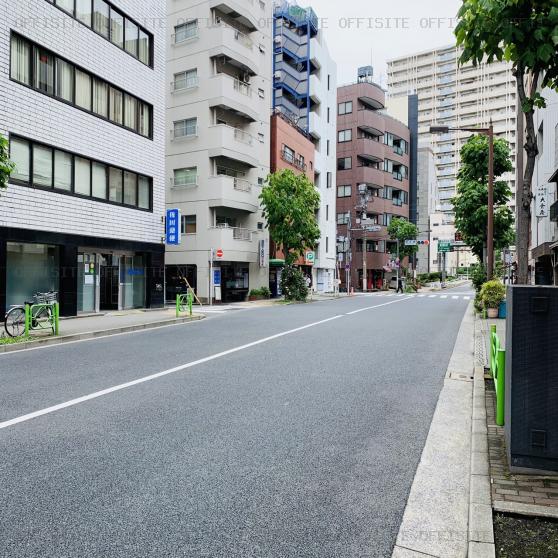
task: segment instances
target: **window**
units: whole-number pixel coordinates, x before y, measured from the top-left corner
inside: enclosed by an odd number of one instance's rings
[[[58,150],[54,151],[54,188],[70,192],[72,188],[72,161],[73,159],[71,155],[65,152]]]
[[[351,189],[352,191],[351,185],[342,185],[337,187],[337,197],[341,198],[346,197],[350,197],[351,195]]]
[[[76,18],[83,23],[89,27],[91,27],[92,20],[91,5],[91,0],[76,0]]]
[[[330,107],[327,107],[327,123],[330,123]]]
[[[91,110],[91,77],[83,71],[76,69],[75,75],[76,86],[76,90],[75,101],[76,105],[89,111]]]
[[[103,199],[107,199],[107,169],[106,165],[97,162],[93,162],[92,171],[92,196],[98,198]]]
[[[38,186],[52,187],[53,183],[53,178],[52,174],[53,170],[53,156],[52,149],[40,146],[33,146],[33,183]]]
[[[124,125],[131,129],[137,129],[137,100],[133,97],[125,93],[124,98]]]
[[[94,0],[93,4],[94,8],[93,17],[93,27],[95,31],[96,31],[104,37],[109,39],[109,7],[107,3],[103,0]]]
[[[104,82],[94,77],[93,84],[93,112],[108,119],[108,85]]]
[[[151,137],[151,107],[147,104],[139,101],[139,128],[138,130],[140,134],[146,137]]]
[[[175,43],[180,43],[188,39],[196,37],[198,34],[198,21],[197,19],[175,26]]]
[[[11,179],[29,182],[30,176],[30,145],[28,141],[17,139],[11,139],[10,144],[10,158],[15,165],[15,168],[11,175]]]
[[[123,183],[123,174],[122,170],[111,167],[109,170],[109,200],[115,202],[122,203]]]
[[[332,174],[331,172],[327,172],[326,177],[326,188],[331,188],[332,186]]]
[[[345,225],[349,223],[349,219],[350,215],[348,211],[343,213],[337,213],[337,224],[340,225]]]
[[[138,59],[146,65],[150,65],[150,46],[149,35],[144,31],[140,27],[139,31],[138,52]]]
[[[326,205],[326,220],[329,220],[329,205]]]
[[[123,124],[123,94],[120,90],[110,87],[109,92],[109,118],[111,121],[121,125]]]
[[[183,215],[181,221],[181,234],[196,234],[197,230],[196,215]]]
[[[125,50],[134,56],[138,57],[138,36],[139,30],[137,25],[128,19],[125,19]]]
[[[326,143],[326,155],[329,156],[330,154],[330,140],[328,139]]]
[[[330,90],[331,82],[331,76],[329,73],[327,76],[327,88],[328,92]]]
[[[74,69],[72,65],[61,59],[56,59],[56,70],[57,74],[56,79],[56,96],[71,103],[74,103]]]
[[[74,164],[74,189],[75,193],[81,194],[89,197],[91,193],[91,174],[90,161],[87,159],[79,157],[75,157]]]
[[[110,37],[112,43],[116,45],[120,48],[124,48],[124,16],[113,8],[111,8],[110,17],[111,34]]]
[[[289,147],[285,145],[283,147],[282,154],[282,158],[286,161],[290,163],[294,164],[295,156],[295,151]]]
[[[174,87],[175,90],[180,90],[189,88],[194,87],[198,84],[197,69],[193,69],[175,74],[175,78]]]
[[[137,174],[126,171],[124,173],[124,204],[129,205],[136,205],[137,201]]]
[[[138,207],[144,209],[150,209],[151,203],[151,184],[150,179],[144,176],[138,176]]]
[[[352,101],[349,101],[345,102],[339,103],[338,108],[338,113],[339,115],[343,115],[352,113],[353,108],[353,104]]]
[[[56,0],[56,5],[65,11],[73,15],[74,9],[74,0]]]
[[[54,91],[54,57],[43,49],[37,48],[34,49],[35,55],[35,61],[34,84],[35,88],[49,95],[53,95]]]
[[[25,40],[16,36],[11,36],[11,78],[19,82],[27,85],[31,85],[31,63],[31,45]]]
[[[197,185],[198,178],[197,175],[197,167],[189,167],[191,168],[174,169],[174,185],[176,186]]]
[[[352,158],[350,157],[340,157],[342,158],[338,158],[338,170],[348,170],[352,168]]]
[[[338,141],[339,143],[348,142],[352,140],[352,129],[345,129],[347,130],[342,130],[338,132]]]
[[[191,118],[189,119],[182,120],[174,122],[174,138],[187,137],[192,137],[197,135],[197,118]]]

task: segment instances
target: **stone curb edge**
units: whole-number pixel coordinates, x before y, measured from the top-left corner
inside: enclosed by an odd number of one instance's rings
[[[41,338],[36,340],[0,346],[0,354],[22,351],[27,349],[62,344],[70,342],[97,338],[102,337],[143,330],[154,329],[171,325],[175,325],[203,320],[206,316],[196,315],[195,316],[163,320],[141,324],[126,326],[104,330],[69,335],[56,337]]]

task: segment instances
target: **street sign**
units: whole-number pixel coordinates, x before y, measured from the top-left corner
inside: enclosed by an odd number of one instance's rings
[[[224,257],[224,253],[222,249],[217,249],[215,253],[217,259],[222,259]]]
[[[219,268],[213,270],[214,278],[213,283],[214,287],[220,287],[221,285],[221,269]]]
[[[181,214],[180,209],[174,208],[176,209],[168,209],[166,213],[165,234],[166,232],[166,245],[180,245],[181,241]]]
[[[307,264],[314,264],[315,260],[315,252],[311,251],[307,251],[305,255],[305,259]]]
[[[450,241],[444,241],[440,240],[438,243],[438,252],[442,253],[446,252],[450,252],[453,251],[452,242]]]
[[[350,265],[348,262],[345,266],[345,270],[348,271],[350,270]]]
[[[416,246],[418,244],[418,240],[408,239],[406,240],[405,241],[405,246]]]
[[[543,218],[548,217],[549,206],[548,191],[547,186],[540,186],[537,188],[536,199],[536,218]]]

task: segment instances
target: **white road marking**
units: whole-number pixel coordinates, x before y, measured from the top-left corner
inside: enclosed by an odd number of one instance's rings
[[[373,306],[363,308],[350,312],[346,313],[346,315],[352,315],[368,310],[401,302],[411,299],[408,297],[404,299],[400,299],[381,304]]]
[[[443,299],[447,299],[448,298],[447,295],[441,295],[440,298]]]
[[[452,296],[452,299],[456,300],[460,298],[457,296]]]
[[[147,376],[102,390],[24,415],[0,423],[0,429],[6,428],[70,407],[119,391],[144,383],[212,361],[223,357],[294,333],[320,325],[343,317],[341,314],[336,316],[315,322],[293,329],[286,331],[231,349],[182,365]]]
[[[429,298],[435,298],[438,296],[436,295],[429,295],[428,299]]]
[[[471,297],[469,296],[464,296],[464,298],[463,296],[464,300],[471,300]]]
[[[418,297],[421,298],[426,297],[426,295],[424,294],[419,294]]]

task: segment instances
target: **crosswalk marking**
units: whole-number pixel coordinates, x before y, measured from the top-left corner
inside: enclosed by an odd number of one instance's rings
[[[435,298],[438,296],[436,295],[429,295],[429,298]]]
[[[459,297],[454,295],[453,297],[452,295],[452,299],[456,300],[460,298]]]
[[[439,297],[442,299],[447,299],[448,298],[447,295],[443,295]]]
[[[445,300],[464,300],[468,301],[472,299],[472,296],[461,293],[455,294],[449,294],[435,293],[431,294],[417,293],[409,293],[381,292],[376,292],[372,293],[366,293],[365,296],[370,297],[397,297],[420,298],[438,299]]]

